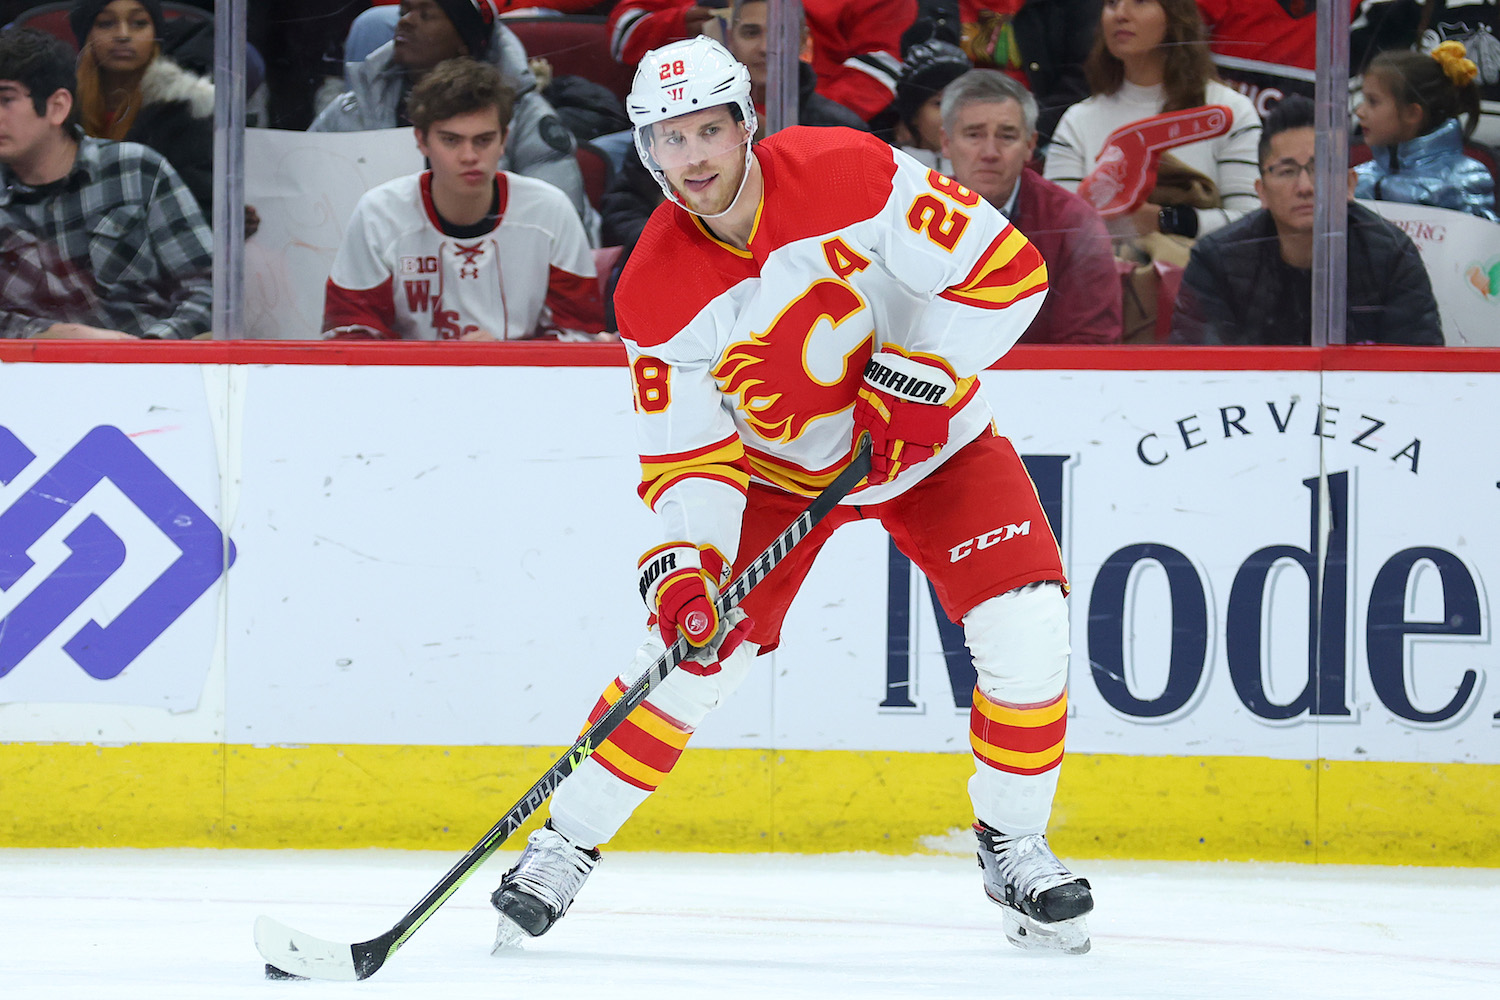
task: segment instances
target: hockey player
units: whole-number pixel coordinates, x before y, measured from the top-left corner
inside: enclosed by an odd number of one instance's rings
[[[511,340],[549,334],[575,339],[603,331],[602,305],[587,235],[565,194],[545,181],[497,170],[510,118],[512,94],[492,65],[461,57],[438,65],[412,91],[408,105],[417,144],[432,169],[390,181],[367,192],[356,205],[326,285],[324,337],[339,339]]]
[[[1009,441],[995,433],[976,376],[1016,342],[1037,312],[1046,290],[1046,266],[1031,244],[979,196],[865,134],[833,128],[790,128],[752,146],[755,123],[748,74],[717,42],[699,36],[646,54],[627,102],[639,152],[668,197],[649,222],[617,288],[616,305],[632,368],[644,500],[659,516],[665,542],[642,557],[640,590],[657,627],[626,671],[606,689],[591,717],[596,720],[681,633],[697,648],[560,787],[549,817],[491,897],[501,915],[497,947],[542,934],[566,912],[607,842],[672,768],[697,725],[741,683],[758,653],[776,648],[784,614],[828,534],[843,522],[877,518],[932,581],[948,615],[962,621],[978,675],[969,728],[977,771],[969,782],[984,889],[1002,907],[1007,937],[1019,946],[1086,952],[1090,888],[1057,860],[1044,837],[1063,752],[1069,643],[1061,557],[1026,471]],[[863,432],[874,439],[872,472],[721,624],[714,602],[737,557],[752,560],[849,461]]]

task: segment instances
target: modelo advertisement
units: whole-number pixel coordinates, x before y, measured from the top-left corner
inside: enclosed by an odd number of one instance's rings
[[[641,637],[645,618],[632,584],[637,554],[659,539],[640,501],[625,369],[131,366],[129,381],[107,366],[8,365],[0,373],[0,740],[110,742],[219,739],[234,744],[565,745]],[[1495,661],[1487,580],[1500,560],[1494,525],[1500,469],[1481,429],[1500,425],[1500,373],[1015,371],[987,373],[984,389],[1030,469],[1069,566],[1072,645],[1069,750],[1092,753],[1500,763],[1500,697],[1485,683]],[[788,618],[782,644],[700,731],[696,743],[719,747],[965,751],[972,670],[958,630],[935,611],[929,588],[874,524],[851,525],[832,538]],[[1041,525],[999,525],[968,544],[988,546]]]

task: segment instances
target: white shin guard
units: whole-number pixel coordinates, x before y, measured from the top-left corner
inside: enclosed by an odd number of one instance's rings
[[[995,702],[1014,707],[1041,705],[1055,700],[1065,689],[1070,648],[1067,609],[1059,584],[1038,582],[981,602],[964,617],[966,639],[977,670],[979,691]],[[1058,767],[1032,776],[1002,771],[976,759],[976,771],[968,786],[976,817],[992,828],[1015,836],[1045,831],[1058,781]]]
[[[651,793],[620,779],[595,760],[589,758],[562,783],[554,793],[549,812],[555,829],[577,845],[592,848],[610,840]],[[756,644],[745,642],[721,663],[721,671],[704,677],[679,668],[671,672],[659,687],[644,701],[688,730],[695,729],[709,713],[731,695],[745,679],[758,651]],[[619,677],[629,687],[666,651],[655,632],[640,646],[630,666]]]
[[[609,841],[651,793],[621,780],[595,760],[588,759],[557,787],[550,805],[550,817],[555,830],[578,846],[592,848]]]
[[[687,728],[695,729],[712,710],[724,702],[740,685],[748,674],[758,652],[758,645],[744,641],[732,654],[720,662],[720,671],[706,676],[695,674],[682,667],[676,669],[645,699],[650,705]],[[633,683],[664,654],[665,648],[660,639],[653,633],[638,650],[630,667],[619,676],[627,685]]]

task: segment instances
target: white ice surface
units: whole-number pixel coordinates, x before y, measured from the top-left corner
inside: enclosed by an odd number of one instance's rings
[[[571,912],[550,934],[503,958],[489,956],[495,918],[486,900],[511,852],[491,860],[373,978],[361,983],[267,982],[250,933],[262,911],[311,934],[353,942],[385,931],[439,879],[457,855],[431,852],[300,852],[79,850],[0,850],[0,996],[8,1000],[196,1000],[382,998],[657,1000],[665,998],[917,998],[1288,1000],[1292,998],[1500,998],[1500,870],[1081,861],[1072,866],[1094,884],[1093,952],[1080,957],[1024,953],[1005,943],[998,909],[983,897],[975,864],[967,857],[607,854]]]

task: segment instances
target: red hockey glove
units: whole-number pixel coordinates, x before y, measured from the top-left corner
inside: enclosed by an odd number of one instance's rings
[[[893,480],[905,466],[914,465],[938,454],[948,439],[949,422],[954,411],[950,406],[958,386],[952,373],[936,358],[904,355],[888,349],[874,354],[867,364],[853,414],[856,442],[862,432],[869,432],[872,440],[872,468],[866,482],[874,486]]]
[[[713,548],[700,549],[684,542],[673,542],[651,549],[640,560],[639,590],[667,647],[674,645],[680,633],[696,649],[691,658],[680,665],[683,669],[703,676],[719,672],[721,660],[729,656],[744,640],[752,621],[737,609],[731,611],[725,632],[714,641],[720,625],[717,603],[720,586],[728,582],[731,568]]]

